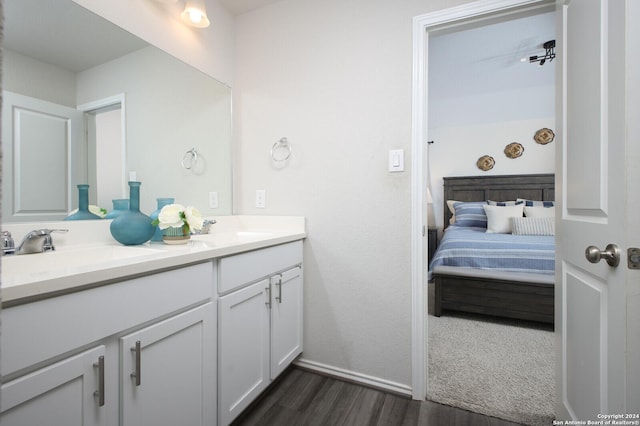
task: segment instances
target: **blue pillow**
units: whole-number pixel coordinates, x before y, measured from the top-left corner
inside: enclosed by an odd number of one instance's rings
[[[525,202],[524,203],[525,207],[554,207],[555,205],[554,201],[538,201],[522,199],[517,199],[517,201]]]
[[[524,200],[514,201],[497,202],[497,201],[488,200],[486,203],[488,204],[486,205],[503,206],[510,206],[519,205],[524,203]]]
[[[455,222],[453,226],[487,228],[487,217],[483,207],[487,203],[484,201],[480,202],[458,202],[454,203],[455,215]]]

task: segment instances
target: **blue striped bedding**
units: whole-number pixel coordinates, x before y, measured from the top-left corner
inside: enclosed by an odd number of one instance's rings
[[[446,231],[430,264],[428,278],[431,279],[431,275],[434,268],[441,265],[509,272],[537,273],[550,275],[554,274],[555,262],[554,258],[555,248],[555,236],[534,236],[486,233],[484,228],[449,226]]]

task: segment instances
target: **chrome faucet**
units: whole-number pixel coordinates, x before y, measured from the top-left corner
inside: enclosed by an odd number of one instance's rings
[[[198,231],[195,232],[198,234],[208,234],[210,230],[211,225],[215,224],[216,222],[216,220],[211,220],[205,219],[207,220],[204,220],[202,229]]]
[[[13,254],[15,251],[15,246],[14,241],[10,232],[8,231],[2,231],[1,238],[2,255]]]
[[[51,235],[52,232],[66,233],[69,229],[40,229],[38,230],[34,230],[28,233],[23,239],[19,247],[15,252],[17,254],[24,254],[41,253],[47,251],[53,251],[55,248]]]

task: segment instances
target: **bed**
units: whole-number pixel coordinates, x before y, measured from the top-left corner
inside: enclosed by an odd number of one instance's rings
[[[534,254],[503,267],[501,271],[496,271],[484,264],[488,257],[503,258],[514,257],[510,254],[504,254],[484,246],[483,236],[484,230],[471,227],[462,231],[459,226],[450,226],[436,252],[430,266],[429,276],[435,281],[434,315],[440,316],[447,311],[460,311],[548,323],[554,323],[554,237],[525,237],[518,240],[519,236],[499,234],[498,239],[513,245],[512,254],[531,249]],[[503,201],[521,199],[534,200],[540,203],[554,201],[555,190],[553,174],[451,177],[444,177],[444,200],[455,200],[461,202]],[[465,249],[471,263],[464,266],[451,266],[441,259],[443,253],[459,246],[467,234],[470,241],[475,240],[476,246]],[[444,206],[444,223],[448,225],[452,214],[445,201]],[[509,241],[513,236],[516,242]]]

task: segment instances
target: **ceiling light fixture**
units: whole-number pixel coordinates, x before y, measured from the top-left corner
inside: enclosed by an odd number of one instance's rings
[[[206,11],[204,4],[202,0],[186,0],[185,4],[185,8],[181,15],[182,20],[189,25],[198,28],[204,28],[209,26],[210,22],[207,16]]]
[[[542,47],[546,50],[544,55],[534,55],[529,57],[529,63],[539,62],[539,66],[543,66],[547,61],[551,62],[556,56],[555,51],[555,40],[551,40],[544,43]]]

